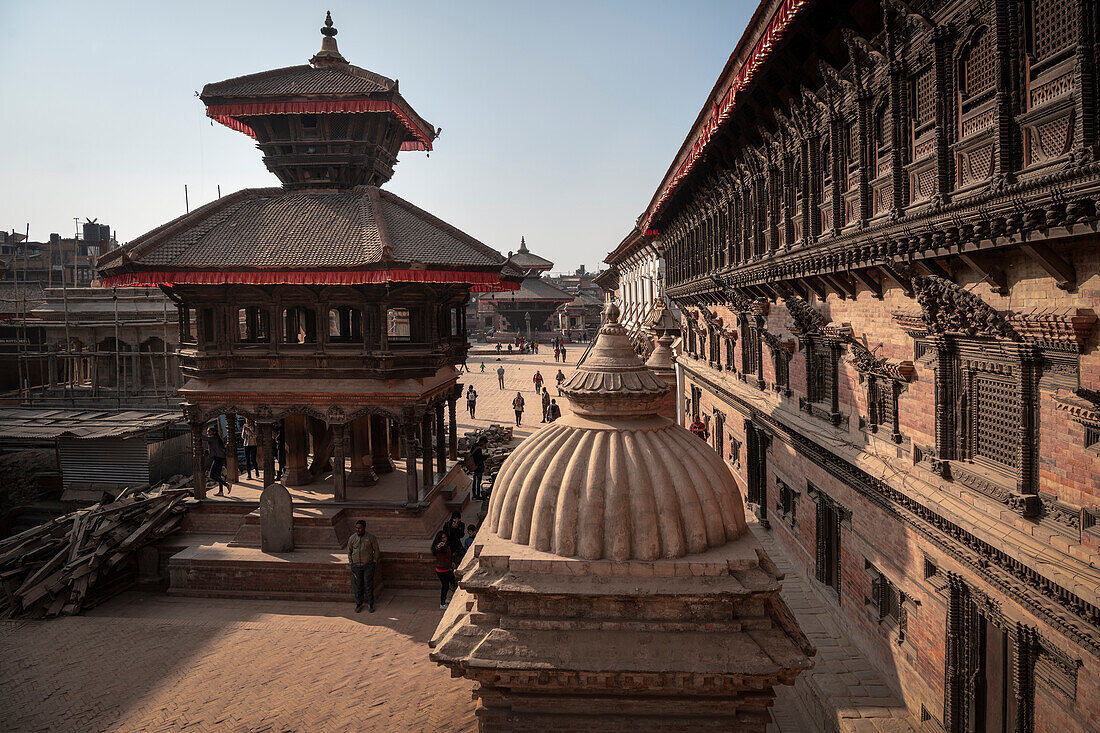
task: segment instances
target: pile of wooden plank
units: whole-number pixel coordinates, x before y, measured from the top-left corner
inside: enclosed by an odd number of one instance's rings
[[[123,492],[115,501],[99,504],[77,511],[0,541],[0,617],[47,617],[78,614],[83,608],[91,607],[129,586],[135,577],[136,551],[176,530],[187,508],[189,489],[164,489],[146,494]]]

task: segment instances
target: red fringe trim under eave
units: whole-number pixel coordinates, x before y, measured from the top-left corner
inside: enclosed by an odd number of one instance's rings
[[[811,0],[783,0],[771,18],[764,33],[757,41],[748,57],[739,69],[722,99],[713,105],[710,118],[701,126],[698,138],[694,142],[685,160],[646,214],[642,229],[647,230],[661,207],[680,183],[691,171],[715,132],[722,123],[731,116],[736,105],[737,96],[750,82],[799,10]]]
[[[273,284],[327,285],[383,284],[389,282],[467,283],[473,292],[497,292],[519,290],[519,283],[503,281],[495,274],[479,272],[424,270],[370,270],[362,271],[190,271],[183,272],[165,271],[126,273],[105,277],[102,285],[106,287],[146,287],[164,285],[195,284],[207,285],[236,284],[268,285]]]
[[[206,111],[207,116],[228,127],[256,139],[255,130],[235,117],[271,114],[313,114],[387,112],[396,116],[401,122],[417,139],[402,143],[401,150],[432,151],[431,134],[419,128],[401,108],[391,102],[379,100],[329,100],[325,101],[256,103],[209,105]]]

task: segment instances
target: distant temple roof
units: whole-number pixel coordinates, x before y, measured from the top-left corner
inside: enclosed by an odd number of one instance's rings
[[[521,243],[518,252],[511,255],[510,260],[512,264],[524,270],[547,271],[553,267],[553,262],[534,254],[529,251],[525,242],[525,238],[521,236]]]
[[[562,289],[540,277],[526,277],[521,282],[518,290],[486,295],[482,299],[500,300],[505,302],[529,300],[551,300],[566,303],[573,301],[576,296]],[[511,262],[515,263],[514,255]]]
[[[504,256],[470,236],[388,191],[367,186],[349,190],[321,190],[247,189],[222,198],[162,226],[99,258],[105,285],[148,285],[194,283],[291,283],[344,284],[396,281],[467,282],[476,290],[511,289],[523,273],[507,264]],[[514,282],[501,282],[502,276]]]

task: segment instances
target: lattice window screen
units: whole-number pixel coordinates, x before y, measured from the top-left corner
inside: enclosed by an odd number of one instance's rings
[[[932,122],[934,118],[935,101],[934,94],[934,78],[933,69],[929,68],[917,75],[914,84],[914,122],[917,127],[922,127]]]
[[[1022,416],[1016,386],[1011,382],[978,374],[974,378],[974,396],[972,417],[975,426],[973,447],[975,455],[1012,468],[1018,468],[1017,444]]]
[[[1033,22],[1034,31],[1033,48],[1037,60],[1043,60],[1065,49],[1075,43],[1077,34],[1076,3],[1071,0],[1035,0]]]
[[[987,29],[982,29],[964,59],[962,79],[960,79],[964,99],[978,95],[994,87],[995,80],[994,57],[991,32]]]

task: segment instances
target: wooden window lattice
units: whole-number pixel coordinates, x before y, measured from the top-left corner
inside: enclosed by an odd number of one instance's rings
[[[981,457],[1012,468],[1018,468],[1017,446],[1021,416],[1019,401],[1015,384],[1011,382],[975,374],[973,388],[974,454]]]
[[[983,29],[976,40],[972,44],[963,61],[963,71],[960,82],[963,99],[968,99],[994,88],[995,79],[994,56],[991,39],[992,35],[988,29]]]
[[[1037,60],[1043,60],[1064,50],[1075,43],[1077,34],[1076,5],[1072,0],[1035,0],[1033,19],[1033,50]]]
[[[917,128],[922,128],[934,120],[935,101],[934,92],[934,77],[932,69],[929,68],[917,75],[914,85],[914,122]]]

